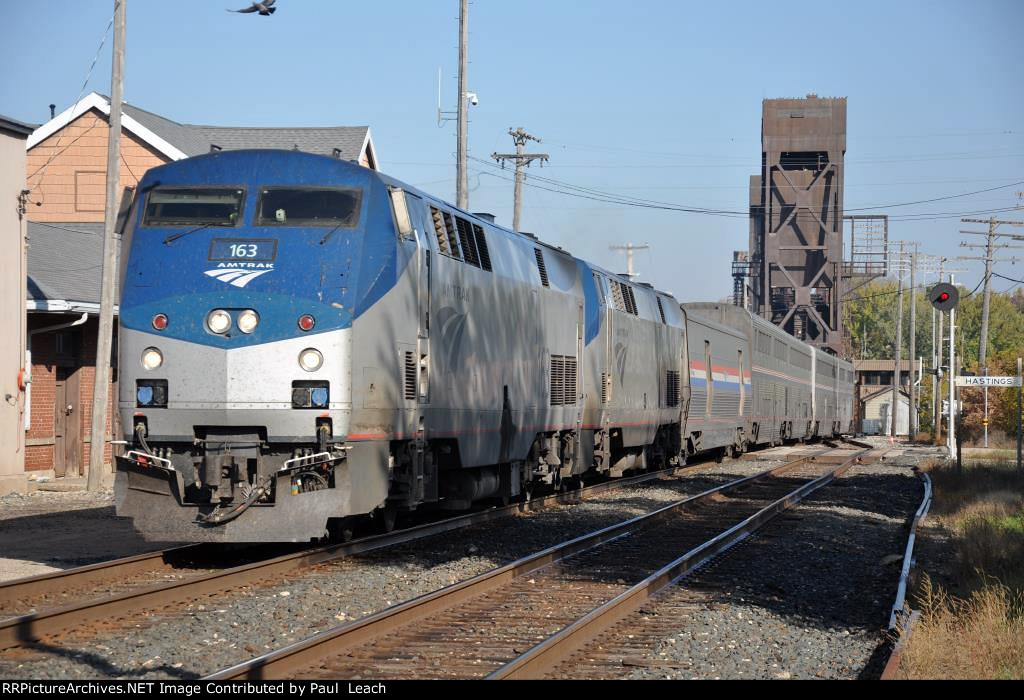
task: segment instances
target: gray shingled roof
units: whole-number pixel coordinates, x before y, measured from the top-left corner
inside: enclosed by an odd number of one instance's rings
[[[0,114],[0,129],[12,132],[19,135],[27,136],[36,129],[39,125],[34,125],[23,122],[4,115]]]
[[[98,303],[100,300],[104,223],[60,223],[51,224],[29,221],[27,225],[28,245],[28,267],[27,298],[31,300],[44,301],[62,300],[75,302]]]
[[[333,155],[335,149],[339,150],[341,159],[358,162],[369,127],[363,126],[284,128],[231,127],[182,124],[131,105],[124,104],[125,113],[189,156],[201,155],[210,151],[213,145],[225,150],[252,149],[296,149],[306,152],[324,155]]]

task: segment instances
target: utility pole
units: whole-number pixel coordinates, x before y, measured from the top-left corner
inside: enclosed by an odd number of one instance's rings
[[[1024,222],[998,220],[991,216],[987,221],[982,219],[961,219],[965,223],[988,223],[988,232],[961,231],[961,233],[986,236],[985,255],[983,259],[985,264],[981,333],[979,341],[979,370],[986,376],[988,375],[987,358],[987,347],[988,343],[992,268],[994,260],[993,253],[995,248],[1020,248],[1024,246],[1015,246],[995,243],[998,234],[996,228],[1001,224],[1017,226],[1024,226]],[[989,421],[988,400],[988,386],[983,387],[984,405],[983,427],[984,433],[984,446],[988,448],[988,425]],[[961,243],[961,247],[970,248],[977,248],[978,246]]]
[[[609,246],[610,250],[619,251],[625,251],[627,259],[627,272],[626,274],[631,280],[638,275],[634,272],[633,253],[638,250],[650,249],[650,246],[646,244],[640,245],[633,245],[632,243],[628,243],[624,246]]]
[[[936,400],[938,391],[939,379],[938,375],[939,371],[939,363],[937,357],[937,346],[941,341],[941,333],[937,339],[936,332],[938,325],[936,321],[937,310],[933,307],[931,310],[932,314],[932,356],[931,360],[932,376],[932,384],[931,407],[933,419],[932,422],[932,443],[936,444],[940,417],[936,407]],[[940,318],[942,314],[938,314]]]
[[[115,8],[110,107],[106,175],[105,220],[99,327],[96,348],[90,452],[87,487],[90,492],[101,489],[106,442],[106,425],[108,416],[110,381],[110,365],[113,331],[114,284],[118,253],[115,229],[118,208],[117,195],[119,190],[121,123],[123,95],[123,77],[126,23],[126,0],[115,0]]]
[[[459,59],[457,125],[457,175],[456,192],[457,206],[464,210],[468,210],[468,177],[467,170],[468,148],[467,70],[468,58],[468,0],[460,0],[459,29]]]
[[[897,434],[897,426],[899,399],[899,390],[901,375],[902,334],[903,286],[904,242],[900,240],[900,246],[896,265],[898,285],[897,329],[896,330],[894,364],[894,375],[890,413],[890,437],[895,438]]]
[[[524,168],[530,165],[535,160],[539,160],[542,164],[550,159],[548,154],[525,154],[524,149],[527,141],[534,141],[540,144],[542,140],[529,134],[522,127],[513,130],[510,126],[508,133],[513,139],[517,152],[513,154],[492,153],[492,157],[504,166],[504,161],[509,160],[515,163],[514,205],[513,230],[520,231],[522,199],[522,187],[525,177]]]
[[[910,399],[909,424],[909,437],[911,441],[915,440],[918,430],[918,396],[919,392],[916,385],[917,377],[916,336],[916,288],[915,284],[919,244],[915,241],[912,245],[910,269],[910,280],[909,289],[910,295],[909,342],[910,378],[909,395]]]
[[[1017,361],[1018,394],[1017,409],[1017,468],[1020,472],[1022,468],[1022,443],[1024,440],[1024,431],[1022,431],[1022,415],[1024,415],[1024,406],[1022,406],[1022,394],[1024,394],[1024,372],[1022,372],[1022,358],[1018,356]]]
[[[948,424],[947,434],[950,459],[956,455],[955,433],[956,418],[955,399],[955,380],[956,372],[954,339],[955,335],[955,306],[949,310],[949,368],[948,377],[949,391]],[[950,284],[955,284],[954,275],[950,274]]]
[[[989,221],[989,226],[985,249],[985,269],[983,283],[983,301],[981,334],[979,346],[979,367],[985,376],[988,376],[987,357],[987,344],[988,338],[991,286],[993,245],[995,236],[995,220],[993,216]],[[988,448],[988,426],[989,418],[988,385],[983,389],[984,401],[983,428],[984,434],[983,447]]]

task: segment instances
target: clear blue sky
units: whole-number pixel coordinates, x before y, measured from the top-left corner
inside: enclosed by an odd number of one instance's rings
[[[469,87],[481,100],[471,111],[470,156],[483,159],[512,147],[507,128],[521,126],[544,140],[530,149],[551,153],[550,167],[530,172],[585,187],[688,205],[746,211],[748,177],[759,170],[761,99],[787,96],[847,96],[848,102],[846,209],[935,198],[1024,181],[1023,3],[1018,0],[734,3],[490,0],[471,4]],[[447,199],[454,200],[454,123],[436,127],[437,69],[442,67],[445,109],[454,107],[458,0],[359,2],[352,0],[280,0],[274,17],[226,13],[247,0],[128,0],[126,100],[181,122],[255,126],[370,125],[384,171]],[[722,298],[729,293],[731,250],[747,248],[748,220],[639,209],[579,199],[526,187],[523,228],[609,268],[623,271],[626,262],[607,246],[628,241],[651,244],[653,250],[636,254],[642,278],[687,300]],[[61,110],[74,103],[112,12],[113,0],[5,1],[0,113],[30,122],[45,122],[51,101]],[[470,209],[494,212],[502,224],[511,225],[512,186],[492,167],[471,161]],[[928,254],[958,255],[958,218],[892,222],[893,239],[919,240]],[[942,214],[1016,206],[1022,185],[970,197],[889,209],[889,214]],[[86,91],[109,92],[109,36]],[[998,268],[1006,276],[1024,279],[1024,263]],[[976,265],[964,280],[972,286],[981,278]]]

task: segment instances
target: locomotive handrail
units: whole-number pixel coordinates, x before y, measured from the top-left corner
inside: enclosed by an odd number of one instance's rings
[[[156,466],[171,471],[176,471],[171,460],[153,455],[148,453],[136,450],[131,450],[124,455],[125,458],[147,466]],[[138,456],[144,457],[147,460],[154,460],[158,462],[166,463],[166,467],[161,464],[153,465],[147,465],[147,463],[138,459]],[[136,454],[136,457],[131,456]]]
[[[344,455],[337,455],[327,452],[322,452],[311,455],[307,455],[293,458],[285,461],[278,471],[285,471],[291,468],[289,465],[294,462],[305,462],[308,463],[297,466],[308,466],[311,464],[317,464],[341,459]]]

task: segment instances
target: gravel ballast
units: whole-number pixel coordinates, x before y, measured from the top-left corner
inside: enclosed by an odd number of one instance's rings
[[[115,625],[107,631],[71,635],[0,656],[0,677],[38,678],[194,678],[234,664],[318,632],[478,574],[569,538],[629,518],[734,478],[759,472],[781,461],[781,452],[779,461],[731,461],[668,480],[608,492],[583,503],[508,518],[383,551],[323,565],[307,572],[261,586],[240,588],[206,600],[151,614],[146,621]],[[889,592],[880,598],[883,607],[891,604]],[[903,468],[901,477],[906,479],[910,472]]]
[[[723,556],[688,577],[561,667],[560,676],[638,679],[799,678],[877,678],[886,659],[880,647],[895,594],[908,519],[919,505],[924,488],[908,468],[887,463],[855,467],[835,483],[827,486]],[[894,458],[900,464],[917,461],[917,454]]]

